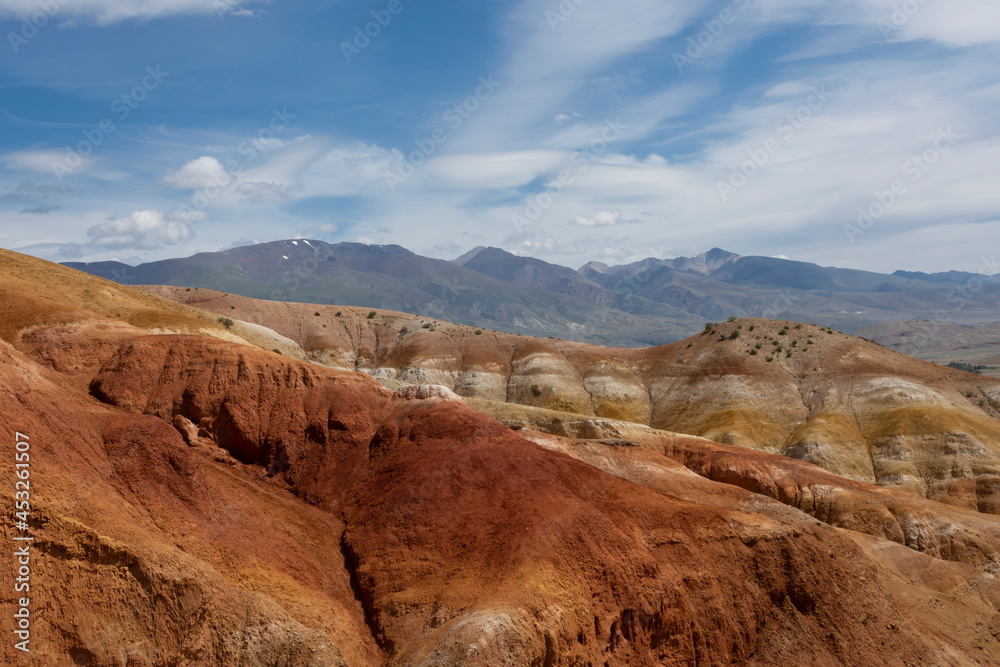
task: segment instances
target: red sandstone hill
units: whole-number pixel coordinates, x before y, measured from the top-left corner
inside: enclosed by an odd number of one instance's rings
[[[563,420],[621,420],[775,453],[818,464],[840,475],[882,486],[904,488],[931,498],[986,512],[1000,512],[1000,381],[968,374],[886,350],[879,345],[810,324],[751,319],[722,323],[685,341],[650,349],[617,349],[498,333],[391,312],[261,301],[206,290],[160,287],[144,289],[176,301],[272,329],[286,338],[285,353],[338,368],[365,371],[389,387],[418,382],[446,385],[462,397],[576,414]],[[496,407],[477,402],[478,407],[497,415]]]
[[[0,250],[0,435],[12,444],[15,431],[30,435],[32,488],[32,654],[22,656],[7,640],[0,649],[3,665],[164,665],[985,665],[1000,662],[999,519],[970,508],[945,505],[917,494],[845,479],[806,462],[647,428],[623,438],[582,440],[508,428],[441,389],[387,390],[365,374],[336,370],[259,348],[275,336],[261,329],[228,327],[203,311]],[[0,462],[4,517],[13,516],[13,460]],[[5,564],[0,601],[12,609],[12,568]],[[542,408],[506,406],[542,422]],[[1,532],[8,545],[15,530],[8,519]],[[0,630],[10,638],[11,614],[4,614]]]

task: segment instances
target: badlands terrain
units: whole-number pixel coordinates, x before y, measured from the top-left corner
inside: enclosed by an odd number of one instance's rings
[[[500,416],[511,426],[536,426],[561,435],[618,436],[623,422],[687,434],[816,463],[841,476],[878,485],[906,488],[925,496],[987,512],[1000,512],[1000,381],[926,363],[836,331],[809,324],[750,319],[719,323],[690,339],[657,348],[616,349],[492,332],[398,313],[262,301],[199,289],[151,287],[150,292],[242,322],[234,332],[261,325],[283,337],[269,346],[285,354],[340,369],[364,371],[392,389],[407,384],[442,384],[480,409]],[[543,409],[517,411],[497,403]]]
[[[2,664],[119,666],[200,665],[988,665],[1000,663],[1000,382],[917,360],[813,324],[747,318],[714,324],[689,339],[654,349],[615,349],[509,334],[390,311],[262,301],[196,288],[126,286],[0,249],[0,432],[13,445],[15,431],[30,436],[32,459],[32,654],[26,658],[5,641],[0,650]],[[0,602],[13,607],[13,568],[5,563]],[[13,458],[0,462],[4,488],[13,490]],[[4,490],[3,512],[13,515],[13,496]],[[2,535],[9,545],[15,529],[5,520]]]

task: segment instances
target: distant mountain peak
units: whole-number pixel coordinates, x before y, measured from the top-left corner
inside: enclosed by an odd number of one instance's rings
[[[451,261],[457,264],[464,266],[468,262],[472,260],[482,252],[488,249],[486,246],[478,246]]]
[[[736,261],[742,258],[742,256],[716,247],[698,256],[704,263],[708,273],[711,273],[728,263]]]
[[[589,270],[598,273],[606,273],[611,267],[605,263],[596,261],[589,262],[579,269],[580,272],[585,274]]]

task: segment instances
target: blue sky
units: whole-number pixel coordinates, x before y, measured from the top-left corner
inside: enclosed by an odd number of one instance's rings
[[[645,257],[696,254],[716,245],[743,254],[783,256],[830,265],[877,270],[962,270],[995,273],[1000,221],[1000,5],[993,0],[736,0],[676,2],[629,0],[266,2],[239,0],[0,0],[0,245],[56,261],[116,259],[132,263],[284,238],[397,243],[420,253],[450,259],[478,245],[493,245],[575,267],[593,259],[615,264]]]

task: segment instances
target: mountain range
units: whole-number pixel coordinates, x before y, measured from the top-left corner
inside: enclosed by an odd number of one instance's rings
[[[900,271],[893,275],[829,267],[772,257],[742,256],[717,248],[691,258],[649,259],[615,267],[592,261],[577,270],[493,248],[480,247],[453,261],[423,257],[396,245],[333,244],[312,240],[286,240],[130,266],[119,262],[67,263],[70,267],[121,283],[207,288],[254,298],[389,309],[512,333],[545,336],[596,344],[636,347],[671,343],[698,331],[706,321],[737,317],[762,317],[806,321],[850,332],[888,322],[941,319],[957,324],[978,324],[1000,320],[1000,277],[961,273],[917,274]]]

